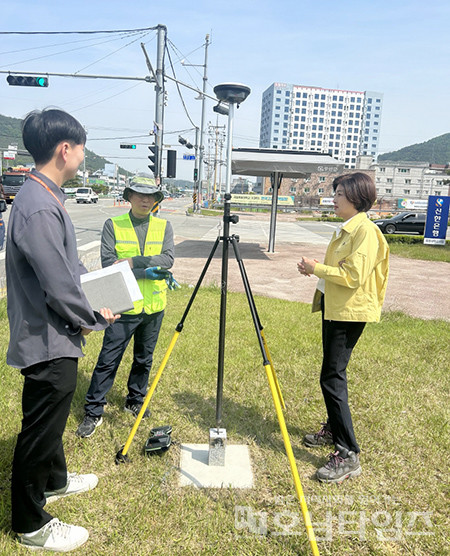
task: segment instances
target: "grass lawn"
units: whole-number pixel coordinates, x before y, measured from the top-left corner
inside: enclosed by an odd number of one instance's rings
[[[201,489],[178,486],[180,443],[208,443],[209,427],[215,424],[215,408],[220,292],[216,287],[201,288],[151,402],[152,419],[141,423],[129,451],[131,463],[118,466],[114,463],[115,454],[126,441],[135,420],[122,411],[132,351],[127,351],[108,399],[104,423],[90,439],[78,439],[74,433],[83,415],[84,396],[100,349],[102,334],[93,332],[88,338],[85,357],[80,360],[78,384],[64,438],[69,471],[98,473],[99,486],[91,492],[58,501],[51,505],[51,512],[65,522],[86,526],[91,538],[76,554],[95,555],[213,555],[234,556],[311,554],[247,302],[243,294],[228,293],[223,415],[229,443],[249,445],[255,482],[254,489]],[[355,428],[361,448],[362,475],[339,486],[321,484],[313,479],[314,472],[325,461],[329,448],[307,449],[301,442],[303,435],[318,428],[325,415],[318,379],[321,360],[319,316],[310,314],[310,305],[260,297],[255,300],[287,407],[285,416],[297,465],[321,555],[440,555],[449,553],[448,493],[449,415],[449,364],[450,326],[448,322],[414,319],[399,313],[385,313],[380,324],[367,326],[349,365],[349,390]],[[5,300],[0,300],[0,364],[2,429],[0,435],[0,554],[29,554],[28,550],[17,546],[10,532],[10,470],[16,436],[20,428],[22,379],[20,373],[4,364],[8,337]],[[154,376],[193,291],[186,287],[171,293],[152,372]],[[174,444],[164,456],[145,457],[141,450],[152,426],[172,424]]]
[[[450,263],[450,246],[447,240],[447,245],[426,245],[422,243],[413,244],[393,243],[389,243],[390,250],[391,254],[398,255],[407,258],[432,261],[437,261]]]

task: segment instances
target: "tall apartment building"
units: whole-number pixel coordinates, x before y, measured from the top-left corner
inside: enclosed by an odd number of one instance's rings
[[[262,100],[260,137],[260,148],[316,151],[328,153],[334,157],[345,162],[346,167],[355,168],[357,156],[362,155],[376,156],[378,152],[383,97],[381,93],[366,91],[351,91],[278,83],[274,83],[263,93]]]

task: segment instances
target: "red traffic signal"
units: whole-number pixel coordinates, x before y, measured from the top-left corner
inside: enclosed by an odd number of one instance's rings
[[[8,75],[7,80],[8,84],[12,86],[19,86],[40,87],[48,87],[48,78],[40,76],[30,76],[12,75]]]

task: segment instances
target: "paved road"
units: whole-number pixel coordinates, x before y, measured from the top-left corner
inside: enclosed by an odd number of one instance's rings
[[[259,213],[241,215],[239,223],[231,226],[230,234],[240,235],[239,247],[253,293],[295,301],[310,302],[315,288],[316,279],[301,277],[295,268],[302,255],[322,260],[328,243],[335,227],[330,223],[296,221],[294,215],[281,215],[277,218],[275,253],[267,253],[270,224],[270,216]],[[450,297],[448,293],[450,284],[449,263],[417,261],[392,256],[390,277],[384,310],[399,310],[414,316],[427,319],[439,318],[450,321]],[[221,217],[187,216],[186,209],[190,204],[190,199],[185,198],[171,201],[165,201],[162,206],[162,216],[171,222],[175,231],[176,259],[173,271],[177,279],[184,283],[196,284],[217,236],[220,232]],[[73,220],[76,232],[80,257],[90,270],[99,266],[99,251],[101,231],[104,222],[108,217],[123,213],[129,206],[114,206],[113,201],[103,199],[96,205],[78,205],[73,201],[67,201],[67,208]],[[221,243],[205,277],[204,283],[221,284]],[[243,285],[238,266],[230,250],[228,289],[243,292]],[[4,251],[0,256],[0,291],[4,289]]]
[[[111,199],[101,199],[98,204],[78,204],[73,200],[67,200],[66,207],[74,224],[79,249],[81,255],[97,248],[100,244],[101,233],[104,222],[108,218],[124,212],[130,206],[126,203],[116,204]],[[187,216],[186,211],[191,202],[188,198],[166,200],[162,205],[161,216],[171,222],[176,236],[207,241],[214,241],[219,232],[219,227],[222,223],[221,217]],[[313,222],[304,224],[302,223],[278,221],[276,232],[276,241],[283,242],[308,242],[320,245],[327,245],[335,226],[325,223]],[[247,218],[241,218],[239,224],[231,226],[231,233],[238,235],[245,241],[267,243],[269,236],[269,220]],[[0,253],[0,276],[4,276],[4,265],[5,251]],[[7,226],[10,211],[5,212],[5,221]]]

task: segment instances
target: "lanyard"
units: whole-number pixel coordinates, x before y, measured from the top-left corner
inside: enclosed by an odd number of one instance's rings
[[[45,182],[38,177],[32,174],[31,173],[28,177],[39,183],[41,185],[52,195],[65,211],[67,212],[66,208],[64,206],[51,189],[45,183]]]

